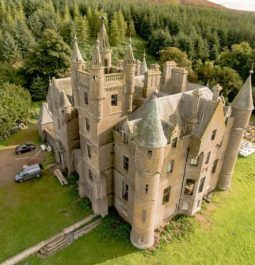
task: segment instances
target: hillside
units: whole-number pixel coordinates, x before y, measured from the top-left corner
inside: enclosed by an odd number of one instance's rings
[[[227,10],[227,8],[221,5],[205,0],[149,0],[152,2],[157,4],[160,3],[174,3],[188,5],[194,5],[207,7],[214,8],[222,10]]]

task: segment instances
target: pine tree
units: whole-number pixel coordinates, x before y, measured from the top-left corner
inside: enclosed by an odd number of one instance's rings
[[[76,18],[74,22],[75,24],[76,35],[79,43],[82,48],[85,44],[85,43],[89,38],[89,28],[88,21],[86,17],[87,16],[80,16]]]
[[[127,24],[125,20],[122,12],[121,11],[120,9],[117,13],[117,24],[119,29],[120,41],[125,41],[125,38],[127,30]]]
[[[13,62],[17,61],[20,57],[20,52],[17,44],[14,39],[12,35],[6,31],[3,34],[2,40],[0,44],[1,52],[1,54],[0,55],[2,60],[6,62]]]
[[[110,42],[112,46],[114,46],[118,45],[121,39],[117,21],[116,15],[115,13],[111,21],[110,28]]]

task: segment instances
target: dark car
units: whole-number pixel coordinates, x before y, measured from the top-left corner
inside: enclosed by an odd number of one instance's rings
[[[36,146],[33,144],[22,144],[24,145],[20,145],[16,147],[15,152],[17,154],[19,154],[35,150]]]

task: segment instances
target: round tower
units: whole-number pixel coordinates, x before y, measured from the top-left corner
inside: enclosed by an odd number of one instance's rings
[[[74,105],[75,107],[79,106],[80,102],[79,103],[78,80],[78,71],[82,71],[84,67],[84,61],[82,57],[81,53],[78,46],[77,39],[75,36],[74,43],[73,51],[72,55],[71,74],[71,81],[73,93],[73,97]]]
[[[156,97],[153,95],[146,104],[146,110],[145,115],[142,120],[138,125],[137,130],[137,134],[134,140],[136,146],[135,157],[136,165],[135,163],[136,171],[134,185],[134,197],[133,212],[132,229],[130,237],[131,242],[135,247],[143,249],[151,247],[154,243],[154,230],[156,227],[157,205],[160,182],[160,171],[161,173],[164,157],[164,148],[167,142],[163,129],[157,105]]]
[[[254,108],[253,104],[252,91],[251,77],[252,71],[251,71],[249,76],[242,88],[237,95],[231,105],[232,107],[232,112],[231,117],[233,117],[234,121],[231,132],[227,148],[225,154],[225,156],[218,183],[218,188],[222,190],[227,190],[231,184],[231,180],[234,169],[236,163],[239,150],[240,146],[244,133],[245,129],[249,123],[252,111]]]
[[[102,101],[105,96],[104,89],[104,68],[102,65],[102,60],[99,47],[100,43],[98,39],[96,45],[93,55],[92,61],[92,65],[90,69],[90,83],[91,99],[92,99],[94,103],[92,107],[93,111],[93,112],[98,119],[102,118],[103,114],[102,107]]]
[[[126,110],[128,113],[132,112],[133,99],[133,95],[135,87],[135,79],[136,65],[136,61],[133,54],[131,40],[130,38],[129,43],[128,50],[126,55],[124,63],[125,63],[124,69],[126,81]]]

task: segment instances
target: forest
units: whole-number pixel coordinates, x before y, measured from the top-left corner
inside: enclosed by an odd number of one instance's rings
[[[229,11],[193,6],[188,6],[177,4],[155,4],[145,0],[113,0],[0,0],[0,88],[2,94],[7,95],[0,98],[0,123],[8,126],[0,134],[0,138],[6,135],[6,131],[14,125],[13,118],[11,123],[8,119],[8,101],[16,85],[19,96],[24,95],[24,104],[28,104],[27,93],[22,93],[22,89],[29,92],[33,101],[39,101],[45,99],[50,77],[60,77],[69,75],[71,52],[75,34],[77,35],[79,46],[88,65],[92,56],[90,52],[94,45],[100,25],[100,16],[104,18],[114,56],[112,60],[116,61],[125,53],[128,36],[133,38],[135,56],[142,56],[143,48],[145,48],[149,62],[170,60],[175,59],[180,66],[188,67],[191,81],[207,84],[211,87],[218,82],[224,87],[223,93],[226,99],[231,101],[247,77],[255,59],[255,13],[250,13]],[[14,113],[16,108],[13,106]]]

